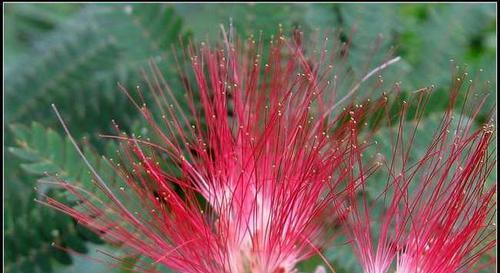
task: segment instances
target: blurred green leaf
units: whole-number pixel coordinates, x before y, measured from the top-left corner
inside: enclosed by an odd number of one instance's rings
[[[38,266],[42,272],[52,272],[52,259],[62,264],[71,264],[71,257],[68,252],[51,247],[52,241],[80,253],[87,253],[85,242],[90,241],[97,243],[101,242],[96,235],[92,234],[80,227],[69,217],[55,210],[35,205],[33,198],[39,199],[39,196],[47,195],[62,201],[69,200],[62,190],[50,184],[42,183],[35,188],[24,188],[23,191],[13,192],[7,198],[6,207],[7,223],[5,227],[8,239],[5,246],[12,252],[6,262],[8,271],[15,272],[21,268],[26,267],[34,268]],[[88,190],[96,189],[93,179],[83,167],[82,160],[68,138],[64,138],[50,129],[46,129],[38,123],[34,123],[29,127],[18,125],[10,126],[16,139],[17,147],[11,147],[9,151],[27,163],[20,164],[24,171],[33,175],[40,180],[50,180],[50,176],[56,176],[69,182],[83,185]],[[83,148],[84,153],[89,161],[109,183],[113,183],[114,171],[108,164],[102,164],[102,158],[98,156],[90,148]],[[15,216],[13,207],[21,205],[15,199],[30,203],[26,207],[27,212]],[[117,148],[110,141],[107,149],[113,151]],[[27,195],[32,198],[23,198],[22,195]],[[37,263],[42,259],[47,259],[42,263]]]

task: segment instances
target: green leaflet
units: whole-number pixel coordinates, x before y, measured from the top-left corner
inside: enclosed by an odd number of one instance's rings
[[[68,253],[50,246],[52,242],[72,249],[77,252],[87,253],[86,241],[101,243],[100,239],[94,234],[76,225],[71,218],[55,210],[37,204],[32,200],[36,198],[40,199],[40,194],[45,194],[57,199],[71,201],[61,189],[50,184],[42,183],[36,186],[36,190],[26,185],[13,185],[14,181],[6,181],[6,187],[9,193],[6,197],[6,245],[7,253],[6,258],[7,272],[32,272],[36,266],[43,272],[51,272],[53,260],[63,264],[70,264],[72,259]],[[46,129],[37,123],[33,123],[31,127],[20,125],[11,126],[17,147],[10,147],[8,151],[22,159],[21,167],[23,171],[30,174],[33,180],[52,180],[51,176],[56,176],[70,183],[77,183],[89,190],[93,189],[95,185],[76,150],[67,137],[63,137],[51,129]],[[114,174],[110,166],[87,146],[83,148],[86,157],[103,178],[112,183]],[[117,147],[109,141],[107,146],[108,154],[112,154]],[[24,207],[21,211],[16,210],[16,206]],[[13,186],[18,186],[17,190],[13,190]]]
[[[6,84],[6,122],[18,122],[22,120],[35,120],[51,126],[56,124],[50,105],[54,101],[59,108],[72,110],[66,118],[71,122],[80,124],[74,133],[78,135],[89,134],[93,143],[99,145],[93,134],[97,132],[109,132],[112,118],[125,127],[136,118],[138,112],[124,95],[119,91],[115,83],[119,82],[133,92],[141,82],[139,69],[147,67],[150,59],[159,62],[169,57],[169,63],[175,63],[170,53],[171,46],[178,44],[180,40],[186,41],[190,34],[182,29],[182,21],[169,5],[136,5],[114,4],[85,5],[80,11],[36,42],[36,47],[19,57],[17,62],[7,67],[8,72]],[[170,70],[164,70],[165,75],[174,74],[175,66],[168,66]]]

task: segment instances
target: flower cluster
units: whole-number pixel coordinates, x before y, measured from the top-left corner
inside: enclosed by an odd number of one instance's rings
[[[45,203],[68,214],[109,241],[119,243],[130,251],[150,258],[153,263],[137,266],[137,270],[148,271],[152,265],[161,264],[178,272],[289,273],[298,272],[297,264],[318,254],[332,270],[322,252],[341,231],[333,227],[340,224],[352,245],[365,273],[386,273],[395,262],[397,273],[454,272],[477,261],[480,254],[496,243],[486,235],[494,200],[495,188],[484,186],[493,163],[488,148],[492,140],[492,129],[473,130],[471,121],[461,121],[452,129],[452,102],[429,148],[417,162],[410,166],[408,155],[411,143],[404,145],[402,129],[397,135],[392,161],[369,164],[361,157],[373,145],[370,141],[377,126],[374,116],[388,114],[388,97],[375,95],[384,83],[379,73],[400,59],[389,58],[374,66],[363,75],[355,75],[347,68],[349,41],[331,46],[328,39],[311,54],[307,54],[301,32],[295,31],[289,39],[281,31],[269,41],[268,50],[263,51],[263,42],[250,38],[244,42],[234,41],[234,34],[223,31],[222,46],[211,47],[208,43],[189,46],[190,73],[179,63],[178,68],[186,92],[181,99],[171,88],[156,65],[151,65],[151,73],[143,73],[156,110],[152,110],[124,88],[120,87],[142,113],[152,132],[151,139],[125,135],[116,127],[121,146],[119,163],[111,160],[119,186],[113,187],[98,174],[83,157],[93,175],[101,194],[92,193],[72,183],[59,182],[80,201],[76,207],[47,197]],[[384,196],[388,201],[380,223],[380,234],[374,239],[371,211],[365,197],[359,198],[373,173],[385,165],[389,178]],[[377,96],[374,100],[357,95],[362,88],[371,90],[362,94]],[[452,92],[455,99],[460,88],[457,84]]]

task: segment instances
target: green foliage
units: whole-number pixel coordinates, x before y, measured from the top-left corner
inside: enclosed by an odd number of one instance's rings
[[[45,130],[46,126],[55,126],[57,121],[49,106],[53,102],[65,113],[64,117],[71,126],[75,136],[88,136],[88,140],[102,153],[106,153],[106,144],[97,137],[97,133],[109,133],[112,118],[125,129],[137,119],[137,111],[123,94],[117,91],[116,82],[120,82],[129,89],[135,88],[139,80],[139,70],[151,57],[157,62],[163,61],[171,47],[190,35],[182,29],[182,19],[167,5],[149,5],[139,8],[135,5],[112,4],[100,5],[70,5],[8,4],[7,32],[9,36],[8,51],[5,88],[6,123],[38,121],[29,128],[22,125],[12,126],[13,130],[6,132],[6,145],[11,146],[9,156],[15,156],[6,163],[7,171],[5,177],[7,192],[12,192],[5,200],[7,213],[12,220],[5,226],[8,255],[7,272],[32,272],[34,268],[46,272],[51,272],[53,259],[65,264],[71,263],[71,254],[50,247],[51,241],[60,241],[63,246],[68,246],[78,252],[85,252],[86,237],[77,232],[73,220],[53,210],[39,206],[33,201],[35,181],[45,173],[56,174],[70,182],[77,181],[92,186],[91,178],[69,141],[51,130]],[[51,219],[49,233],[36,233],[47,219]],[[43,190],[45,194],[64,194],[50,187],[40,186],[37,190]],[[35,238],[22,244],[14,238],[21,234]],[[101,161],[87,148],[84,154],[95,162]],[[53,238],[50,232],[58,230],[60,239]],[[41,214],[46,214],[45,218],[38,219]],[[32,230],[27,233],[23,226]]]
[[[54,99],[67,105],[72,104],[84,115],[84,110],[79,110],[83,104],[75,103],[78,95],[87,95],[84,90],[93,90],[95,83],[87,82],[83,77],[88,76],[93,77],[111,68],[117,58],[115,42],[110,39],[100,41],[95,37],[90,29],[85,29],[58,47],[51,48],[35,63],[24,69],[21,73],[7,81],[6,92],[6,97],[9,101],[6,110],[8,121],[19,120],[26,118],[32,119],[42,112],[46,116],[49,109],[49,105]]]
[[[82,187],[91,189],[94,185],[93,178],[86,166],[82,163],[82,159],[68,137],[63,137],[51,129],[44,128],[41,124],[35,122],[29,127],[22,125],[12,125],[11,129],[14,133],[17,147],[9,147],[9,152],[26,162],[19,164],[23,171],[36,176],[54,176],[67,182],[81,184]],[[99,174],[105,179],[112,182],[113,173],[109,164],[108,165],[87,143],[82,149],[85,156],[94,167],[102,172]],[[116,147],[112,141],[107,141],[105,148],[105,153],[111,155],[116,153]]]
[[[82,253],[96,246],[88,246],[88,242],[99,242],[98,238],[78,227],[71,219],[53,210],[38,205],[32,200],[42,193],[65,198],[64,191],[48,186],[39,185],[35,191],[36,180],[51,180],[44,173],[55,174],[69,181],[93,187],[91,176],[67,138],[48,128],[59,128],[57,119],[48,106],[55,102],[77,139],[85,137],[84,153],[108,180],[112,176],[106,163],[97,154],[114,155],[115,146],[96,136],[100,133],[112,133],[111,120],[115,120],[124,131],[145,134],[139,113],[115,85],[119,82],[132,92],[141,83],[140,72],[150,61],[158,64],[176,95],[182,96],[184,92],[175,75],[175,62],[173,56],[181,52],[181,45],[186,46],[191,37],[195,43],[203,40],[218,41],[221,23],[227,28],[231,18],[238,34],[245,36],[252,34],[267,41],[281,23],[285,32],[299,26],[307,34],[317,29],[321,31],[342,30],[340,38],[345,39],[355,27],[349,59],[354,74],[362,75],[385,59],[389,50],[403,58],[385,78],[385,82],[402,81],[403,97],[408,97],[413,90],[434,84],[437,92],[426,109],[426,117],[422,126],[431,128],[435,118],[440,116],[445,109],[451,72],[450,59],[455,59],[457,64],[467,64],[471,79],[475,77],[479,68],[484,68],[477,81],[492,80],[490,87],[481,89],[481,93],[495,90],[496,16],[494,4],[264,4],[123,4],[117,3],[95,4],[25,4],[5,4],[5,121],[13,130],[6,130],[5,144],[9,149],[5,156],[5,232],[7,272],[49,272],[53,271],[80,272],[83,260],[49,246],[53,241]],[[356,272],[360,270],[344,242],[340,240],[332,250],[326,251],[327,256],[341,272]],[[390,128],[380,130],[379,150],[390,147],[384,135]],[[321,261],[318,257],[302,267],[307,272],[312,272]],[[490,99],[479,117],[484,121],[495,100]],[[422,142],[430,138],[432,130],[418,128]],[[383,38],[379,49],[372,53],[379,33]],[[75,265],[63,268],[60,264],[70,264],[72,261],[81,261]],[[143,95],[147,103],[151,99],[146,91]],[[418,148],[413,156],[417,156],[423,150]]]
[[[52,183],[59,179],[63,179],[68,182],[76,184],[91,190],[95,185],[89,171],[85,167],[75,148],[67,137],[62,137],[51,129],[46,129],[38,123],[33,123],[30,128],[23,125],[15,125],[11,126],[17,146],[9,148],[9,152],[22,161],[20,165],[23,171],[30,175],[31,179],[42,181],[35,188],[24,185],[12,184],[16,181],[6,181],[6,188],[10,194],[6,196],[6,220],[5,229],[6,249],[10,250],[6,258],[7,272],[34,272],[34,268],[38,266],[42,272],[51,272],[53,259],[62,264],[70,264],[72,260],[68,252],[51,247],[52,242],[80,253],[87,253],[87,248],[83,242],[88,241],[96,243],[102,242],[95,234],[79,226],[69,217],[51,209],[36,204],[34,199],[43,200],[45,196],[71,201],[65,196],[65,191]],[[86,157],[89,161],[107,181],[113,183],[114,172],[109,164],[98,155],[87,145],[83,150]],[[107,146],[108,154],[112,154],[117,148],[110,141]]]
[[[219,5],[201,4],[182,4],[178,3],[175,7],[181,15],[189,19],[189,26],[192,30],[195,38],[198,40],[205,40],[216,41],[220,36],[221,24],[227,30],[231,20],[239,35],[246,37],[251,34],[257,37],[262,30],[264,40],[268,40],[270,35],[274,34],[278,28],[278,24],[282,24],[283,28],[288,31],[292,27],[305,25],[305,21],[301,14],[303,10],[301,5],[293,5],[273,4],[251,3],[240,4],[228,3]]]
[[[52,30],[79,9],[82,5],[53,4],[49,5],[39,4],[37,5],[25,3],[21,4],[13,4],[7,3],[5,6],[5,14],[6,29],[5,37],[8,42],[4,44],[5,48],[5,63],[10,64],[15,63],[19,56],[29,50],[30,44],[36,40],[41,38],[48,32]]]
[[[55,126],[55,119],[49,105],[55,101],[60,109],[72,109],[72,114],[66,117],[68,122],[80,124],[75,133],[79,135],[89,133],[94,144],[95,132],[110,131],[111,119],[115,119],[120,124],[129,125],[138,114],[125,96],[117,91],[116,82],[134,90],[139,81],[139,69],[147,65],[148,60],[152,58],[158,62],[165,59],[171,46],[189,37],[187,32],[183,32],[181,26],[182,20],[174,12],[172,8],[165,5],[149,5],[139,9],[134,5],[110,4],[108,5],[90,5],[83,8],[71,18],[57,26],[54,31],[42,37],[31,51],[20,57],[18,62],[8,68],[6,86],[6,122],[18,122],[22,120],[35,120],[47,125]],[[175,67],[169,66],[171,70],[164,73],[169,76]]]

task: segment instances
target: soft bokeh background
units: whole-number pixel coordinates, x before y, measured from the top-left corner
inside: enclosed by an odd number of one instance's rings
[[[5,26],[4,62],[5,74],[5,170],[4,183],[6,272],[129,272],[120,268],[111,269],[80,256],[55,249],[50,244],[56,242],[77,252],[103,258],[95,249],[102,249],[119,254],[120,250],[105,245],[95,236],[79,227],[68,217],[35,203],[33,199],[41,192],[64,197],[64,193],[48,188],[35,188],[37,180],[44,178],[44,172],[55,173],[71,181],[91,183],[81,162],[68,142],[50,108],[50,103],[56,103],[69,123],[76,138],[95,150],[86,152],[99,167],[100,159],[95,154],[111,155],[114,144],[97,137],[99,133],[110,132],[111,119],[115,119],[127,131],[142,132],[138,113],[116,87],[117,80],[132,89],[139,82],[139,69],[145,66],[150,58],[164,65],[166,74],[173,73],[173,66],[167,66],[171,47],[180,48],[179,41],[213,39],[218,39],[219,24],[228,24],[231,17],[239,34],[245,36],[262,30],[265,37],[273,33],[281,23],[287,31],[299,26],[306,32],[357,28],[351,52],[353,70],[358,69],[359,60],[380,34],[384,37],[381,53],[393,46],[396,54],[404,58],[397,65],[404,91],[410,91],[423,86],[436,85],[437,98],[429,105],[421,134],[428,137],[446,103],[446,89],[451,74],[450,59],[455,59],[458,64],[466,64],[472,73],[483,67],[481,79],[492,81],[490,106],[495,102],[496,4],[27,4],[4,4]],[[347,246],[340,244],[325,253],[338,272],[361,272]],[[301,265],[302,271],[311,272],[322,261],[317,257]],[[481,119],[486,119],[486,113],[482,113]]]

